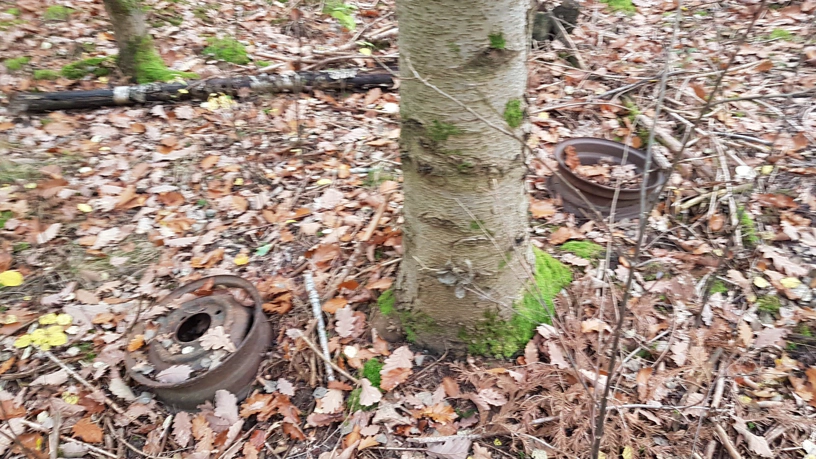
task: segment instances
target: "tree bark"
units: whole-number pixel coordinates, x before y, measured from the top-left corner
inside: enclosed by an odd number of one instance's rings
[[[523,183],[525,169],[521,142],[487,125],[440,91],[462,103],[494,125],[521,137],[527,75],[526,64],[529,38],[527,14],[530,2],[523,0],[397,0],[401,82],[401,156],[404,174],[404,255],[395,289],[397,312],[408,337],[431,349],[465,348],[478,338],[474,333],[492,320],[508,322],[521,298],[534,258],[528,235],[528,202]]]
[[[151,38],[147,30],[144,11],[140,0],[104,0],[104,6],[111,20],[117,45],[119,49],[118,66],[126,75],[136,78],[137,64],[136,60],[138,48],[146,42],[150,42]]]

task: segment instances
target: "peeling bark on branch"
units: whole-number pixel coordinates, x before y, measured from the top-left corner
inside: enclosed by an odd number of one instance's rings
[[[131,86],[123,86],[112,89],[84,91],[71,91],[44,93],[23,93],[16,96],[12,102],[11,108],[15,113],[28,112],[36,112],[73,109],[90,109],[114,105],[134,105],[152,102],[172,102],[188,100],[206,100],[212,93],[223,93],[234,96],[243,88],[247,88],[254,93],[270,93],[298,91],[309,88],[328,89],[362,88],[393,84],[392,75],[383,72],[358,74],[354,71],[301,72],[291,75],[267,75],[232,78],[220,78],[182,83],[155,83]]]

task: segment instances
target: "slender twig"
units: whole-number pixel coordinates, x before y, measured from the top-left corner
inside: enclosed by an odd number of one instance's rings
[[[662,107],[671,66],[671,59],[674,46],[678,39],[679,31],[683,13],[683,0],[678,0],[675,16],[674,27],[671,41],[666,53],[666,62],[665,69],[662,73],[652,129],[650,129],[646,153],[646,160],[643,170],[643,177],[641,182],[639,227],[633,259],[638,261],[643,245],[648,213],[654,204],[647,201],[650,171],[653,155],[653,148],[659,117]],[[627,305],[632,293],[632,288],[634,273],[630,273],[627,279],[623,297],[620,301],[616,326],[614,331],[609,363],[607,368],[608,382],[604,386],[596,421],[593,432],[593,442],[590,457],[597,459],[599,455],[607,412],[607,406],[612,385],[612,377],[615,371],[621,337],[624,323],[627,316]],[[675,152],[678,156],[681,152]]]
[[[299,338],[303,340],[310,349],[322,359],[323,359],[326,364],[331,366],[332,368],[345,377],[356,384],[360,384],[360,381],[338,366],[328,357],[323,354],[318,347],[301,332]]]
[[[742,459],[742,457],[729,437],[721,425],[717,424],[714,426],[718,437],[720,441],[728,452],[732,459]]]
[[[377,227],[379,222],[388,206],[389,202],[392,192],[387,192],[383,197],[383,202],[379,206],[376,211],[371,221],[365,231],[361,236],[359,240],[363,242],[369,241]]]
[[[91,384],[84,378],[77,373],[49,351],[42,351],[43,354],[64,370],[73,378],[80,383],[97,396],[103,399],[104,403],[111,407],[113,410],[129,419],[130,419],[125,410],[120,407],[103,392]]]
[[[328,341],[326,333],[326,329],[320,299],[315,286],[311,271],[304,274],[305,285],[312,307],[312,311],[314,316],[317,321],[318,338],[319,338],[322,350],[320,354],[326,363],[326,377],[328,381],[334,381],[334,375],[328,347]],[[306,340],[304,335],[304,340]]]
[[[760,95],[739,97],[719,100],[711,102],[710,106],[726,103],[742,101],[749,101],[763,99],[797,98],[816,95],[816,89],[813,89],[794,93],[785,93]]]
[[[60,439],[66,442],[73,442],[81,445],[98,454],[115,459],[117,459],[116,455],[105,450],[71,437],[63,435],[59,435]],[[43,425],[28,421],[22,420],[21,423],[31,428],[39,431],[46,432],[50,430]],[[36,454],[28,457],[38,457]],[[57,427],[55,423],[55,428]]]

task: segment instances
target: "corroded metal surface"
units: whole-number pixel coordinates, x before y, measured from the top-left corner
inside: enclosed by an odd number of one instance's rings
[[[153,321],[158,325],[156,336],[165,338],[152,340],[146,348],[126,354],[125,364],[129,374],[137,382],[151,389],[160,400],[175,408],[189,410],[208,400],[212,400],[216,391],[222,389],[227,390],[241,398],[246,396],[271,338],[272,330],[262,310],[262,299],[252,284],[238,277],[224,275],[204,278],[177,289],[159,302],[156,306],[174,307],[179,301],[185,301]],[[214,352],[201,347],[199,338],[209,330],[219,326],[223,327],[236,349],[224,358],[217,367],[207,370],[212,363]],[[145,360],[154,368],[153,375],[175,365],[189,365],[198,375],[180,383],[163,383],[134,370],[135,365]],[[227,291],[218,287],[244,289],[253,301],[253,305],[249,307],[242,305]],[[184,297],[202,288],[212,291],[213,295],[197,297],[186,301]],[[138,324],[131,335],[144,334],[145,324]]]
[[[559,143],[555,148],[554,155],[558,163],[560,177],[552,177],[548,182],[548,188],[561,196],[566,210],[578,215],[593,217],[588,201],[604,216],[610,215],[615,187],[596,183],[574,174],[565,162],[565,151],[567,147],[574,147],[582,165],[596,164],[602,159],[611,159],[621,165],[625,153],[627,164],[634,164],[638,174],[642,174],[646,163],[646,154],[642,151],[614,141],[592,138],[575,138]],[[640,211],[640,201],[641,189],[639,184],[636,188],[624,188],[620,190],[615,207],[616,219],[637,217]],[[647,188],[648,200],[657,199],[656,193],[669,176],[663,171],[656,168],[656,163],[652,162],[653,166],[650,174]],[[577,194],[570,184],[584,195],[586,201]]]

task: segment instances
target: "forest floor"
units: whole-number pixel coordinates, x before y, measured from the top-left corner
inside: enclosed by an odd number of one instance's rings
[[[32,457],[290,457],[513,458],[588,457],[599,395],[606,383],[614,386],[603,444],[604,457],[816,457],[816,336],[816,218],[815,1],[772,2],[743,39],[760,1],[686,1],[659,119],[659,148],[683,137],[707,98],[747,98],[714,105],[690,133],[682,161],[650,218],[641,258],[630,264],[637,225],[625,220],[611,228],[568,213],[547,189],[555,143],[573,137],[596,136],[642,146],[649,136],[641,120],[653,117],[675,20],[674,3],[655,0],[585,2],[573,39],[586,68],[574,69],[561,42],[543,44],[531,54],[529,91],[531,131],[528,143],[537,156],[528,160],[533,243],[573,269],[574,282],[554,300],[558,317],[511,360],[430,355],[407,342],[388,343],[371,331],[368,312],[385,304],[401,258],[398,91],[386,88],[343,94],[317,91],[187,103],[36,114],[11,114],[7,105],[14,92],[105,88],[126,82],[110,62],[117,49],[101,2],[0,1],[0,322],[0,451]],[[270,0],[238,0],[228,3],[146,0],[149,22],[162,56],[171,67],[208,77],[344,67],[378,69],[378,61],[393,63],[397,50],[393,1],[285,4]],[[257,286],[275,335],[246,401],[225,390],[195,413],[173,412],[124,372],[125,353],[142,353],[156,333],[152,323],[169,310],[152,303],[179,286],[215,274],[236,274]],[[303,275],[312,273],[326,313],[329,344],[335,364],[351,374],[329,382],[323,362],[301,337],[319,343]],[[631,274],[636,294],[629,303],[620,349],[610,350],[622,283]],[[181,365],[151,375],[146,361],[138,361],[136,373],[169,384],[182,383],[204,371]],[[230,355],[232,343],[223,328],[202,337],[216,362]],[[737,52],[718,93],[712,94],[720,69]],[[610,378],[605,369],[612,351],[619,353],[619,368]],[[197,289],[198,294],[212,294],[212,284]]]

